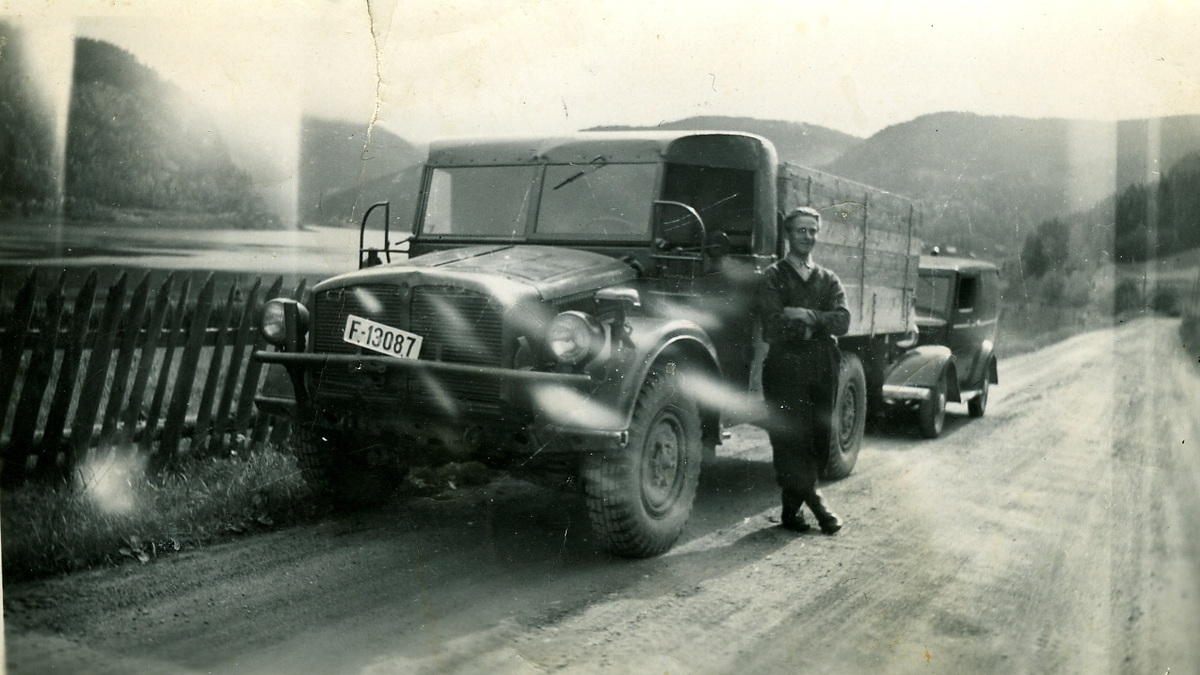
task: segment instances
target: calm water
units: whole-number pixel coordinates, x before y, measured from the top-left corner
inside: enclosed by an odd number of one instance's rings
[[[25,222],[0,222],[0,264],[7,268],[28,265],[44,268],[113,267],[158,270],[205,270],[269,275],[282,274],[322,278],[357,269],[358,229],[317,227],[287,231],[198,230]],[[373,243],[368,232],[368,244],[381,244],[382,237]]]

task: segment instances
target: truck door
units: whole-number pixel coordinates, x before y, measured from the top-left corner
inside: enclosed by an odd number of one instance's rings
[[[991,339],[995,326],[994,316],[989,316],[988,299],[983,291],[983,280],[979,271],[959,272],[951,319],[950,342],[949,346],[954,354],[958,367],[959,382],[964,388],[977,381],[981,367],[981,344],[986,339]]]
[[[744,388],[748,385],[753,353],[753,334],[757,286],[760,280],[753,251],[755,172],[751,170],[686,164],[667,164],[661,200],[689,205],[703,220],[703,230],[691,225],[673,229],[670,224],[656,223],[658,257],[647,272],[651,292],[664,312],[693,320],[704,328],[716,345],[725,378]],[[707,240],[708,250],[698,250],[707,242],[700,241],[701,235]],[[671,257],[670,252],[679,252],[683,257]],[[661,209],[660,213],[680,213]]]

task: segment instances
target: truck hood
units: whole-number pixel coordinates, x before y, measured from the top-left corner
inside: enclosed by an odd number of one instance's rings
[[[452,282],[456,280],[486,287],[489,279],[502,278],[500,286],[511,287],[515,285],[530,287],[545,301],[631,281],[636,278],[636,271],[624,262],[604,255],[570,248],[521,245],[490,245],[466,247],[431,253],[401,263],[389,264],[336,277],[321,283],[317,289],[381,281],[403,276],[417,275],[422,283]]]

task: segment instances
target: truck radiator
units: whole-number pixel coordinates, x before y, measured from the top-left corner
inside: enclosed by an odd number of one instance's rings
[[[352,313],[423,336],[420,360],[495,366],[502,366],[502,329],[500,313],[486,295],[451,287],[437,286],[418,286],[413,289],[408,310],[398,288],[390,285],[366,285],[357,287],[331,290],[316,294],[313,315],[313,350],[318,353],[356,354],[359,348],[341,340],[346,318]],[[387,403],[452,416],[471,413],[495,414],[499,412],[499,382],[470,376],[397,371],[391,371],[386,377],[355,372],[348,368],[332,367],[313,374],[314,394],[319,397],[350,398],[368,403]]]

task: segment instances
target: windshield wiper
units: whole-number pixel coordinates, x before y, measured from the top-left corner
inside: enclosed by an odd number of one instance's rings
[[[602,156],[597,156],[586,165],[579,171],[554,186],[551,190],[557,190],[573,182],[582,177],[607,165],[607,160]]]

